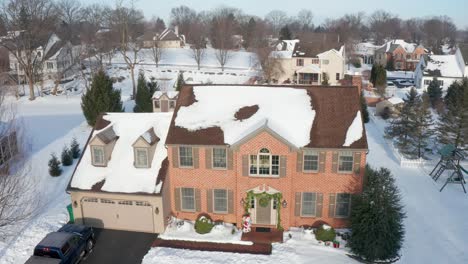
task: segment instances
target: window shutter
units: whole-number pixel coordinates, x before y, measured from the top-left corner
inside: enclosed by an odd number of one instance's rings
[[[285,156],[280,156],[280,177],[285,177],[286,175],[287,161],[287,157]]]
[[[172,147],[172,162],[173,168],[178,168],[179,166],[179,147]]]
[[[227,149],[227,168],[228,170],[232,170],[233,168],[233,150],[231,149]]]
[[[208,213],[212,213],[213,211],[213,190],[211,189],[209,189],[205,192],[207,192],[207,209]]]
[[[298,172],[302,172],[303,170],[303,152],[301,151],[300,150],[297,154],[297,159],[296,163],[297,161],[296,171]]]
[[[336,194],[330,194],[329,197],[329,210],[328,215],[330,218],[334,218],[335,216],[335,208],[336,198]]]
[[[242,158],[242,175],[244,176],[248,176],[249,174],[249,162],[248,157],[249,159],[248,155],[243,155]]]
[[[207,147],[206,149],[205,147],[205,165],[206,169],[211,169],[212,167],[212,148]]]
[[[338,171],[338,152],[333,152],[332,168],[332,172],[337,173]]]
[[[234,200],[233,196],[233,192],[232,190],[228,190],[228,212],[229,214],[233,214],[234,212],[234,207],[233,200]]]
[[[354,173],[357,175],[361,174],[360,173],[361,161],[361,154],[360,152],[356,152],[355,151],[353,160],[354,164],[353,169],[354,169]]]
[[[295,216],[300,216],[301,204],[301,194],[300,192],[296,192],[295,195]]]
[[[201,204],[200,189],[195,189],[195,211],[200,212],[201,210]]]
[[[325,172],[326,151],[325,153],[325,151],[321,151],[320,153],[319,151],[319,172]]]
[[[175,207],[176,211],[180,211],[181,209],[181,192],[180,188],[175,188],[174,191]]]
[[[316,217],[322,217],[323,203],[323,194],[321,193],[317,193],[316,204]]]
[[[195,169],[199,168],[199,149],[198,147],[194,147],[192,148],[193,156],[193,166]]]

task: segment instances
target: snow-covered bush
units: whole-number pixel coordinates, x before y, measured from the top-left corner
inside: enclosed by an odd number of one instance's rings
[[[213,221],[206,215],[203,215],[199,216],[195,223],[195,225],[194,227],[196,232],[200,234],[205,234],[210,233],[214,226]]]
[[[51,157],[51,158],[48,163],[49,169],[49,174],[52,176],[56,177],[61,175],[62,171],[62,170],[60,167],[60,162],[54,152],[53,154],[52,152]]]
[[[79,158],[81,151],[79,144],[76,139],[77,138],[73,138],[72,142],[71,143],[70,149],[72,156],[73,159],[75,159]]]
[[[73,164],[73,158],[71,150],[67,147],[65,146],[62,151],[61,156],[61,162],[63,166],[69,166]]]
[[[317,240],[322,241],[332,241],[335,239],[336,235],[335,230],[330,226],[325,224],[321,226],[315,231],[315,236]]]

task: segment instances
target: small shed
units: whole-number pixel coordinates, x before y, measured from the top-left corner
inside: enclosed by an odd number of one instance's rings
[[[384,114],[386,108],[388,108],[390,112],[391,115],[395,115],[398,114],[404,102],[401,98],[397,97],[391,97],[376,104],[376,108],[375,115],[382,116],[383,112]]]

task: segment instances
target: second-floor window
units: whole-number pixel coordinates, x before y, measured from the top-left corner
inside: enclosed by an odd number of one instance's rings
[[[338,171],[348,173],[353,171],[353,157],[352,152],[341,152],[339,155],[339,162]]]
[[[92,146],[92,159],[93,165],[102,166],[106,165],[105,164],[105,158],[104,151],[104,147],[100,146]]]
[[[227,165],[227,160],[226,149],[222,148],[213,148],[213,153],[212,151],[213,158],[212,156],[213,164],[213,168],[221,169],[225,169]]]
[[[250,159],[249,174],[256,176],[270,176],[268,175],[279,176],[279,155],[271,155],[270,151],[263,147],[257,155],[250,155]]]
[[[313,64],[319,64],[320,60],[317,58],[313,58],[311,62]]]
[[[303,161],[303,170],[307,172],[317,172],[318,170],[318,158],[319,160],[318,153],[309,152],[311,153],[308,153],[304,154]]]
[[[304,64],[304,60],[302,59],[297,59],[296,62],[296,66],[303,66]]]
[[[192,147],[181,147],[183,146],[179,147],[179,152],[180,166],[183,167],[193,167],[193,156]]]
[[[324,59],[323,61],[322,59],[322,64],[327,65],[328,65],[330,61],[328,59]]]
[[[148,152],[147,148],[135,148],[135,167],[142,168],[146,168],[150,167],[147,165],[149,164],[148,159]]]

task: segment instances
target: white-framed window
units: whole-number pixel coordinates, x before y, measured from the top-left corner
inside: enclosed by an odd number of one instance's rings
[[[322,62],[323,65],[328,65],[330,61],[327,59],[323,59]]]
[[[148,149],[146,148],[135,148],[135,167],[142,168],[147,168],[149,167],[148,154]]]
[[[304,64],[304,60],[302,59],[296,59],[296,66],[303,66]]]
[[[181,193],[181,209],[184,211],[195,211],[195,192],[194,188],[182,188],[180,189]]]
[[[182,146],[180,147],[179,148],[179,157],[180,163],[179,163],[181,167],[193,167],[193,152],[192,147]]]
[[[214,168],[221,169],[225,169],[227,166],[227,152],[225,148],[213,148],[212,153],[212,167]]]
[[[102,166],[106,165],[105,164],[104,146],[93,146],[91,147],[92,153],[92,159],[93,165]]]
[[[337,194],[336,195],[336,200],[335,217],[341,218],[349,217],[350,212],[351,196],[349,193],[339,193]]]
[[[353,153],[349,151],[344,151],[339,153],[338,167],[338,171],[340,172],[344,172],[348,173],[353,171]]]
[[[213,192],[213,211],[216,213],[227,213],[228,211],[228,193],[226,189],[214,189]]]
[[[439,86],[443,86],[444,85],[444,81],[442,80],[438,80]]]
[[[158,100],[154,100],[154,107],[158,109],[160,108],[160,101]]]
[[[320,60],[321,59],[316,58],[312,58],[311,63],[314,64],[319,64]]]
[[[427,79],[425,80],[424,81],[424,85],[429,85],[431,82],[432,81]]]
[[[266,148],[262,148],[257,155],[250,155],[249,162],[250,160],[249,169],[249,174],[255,176],[279,176],[279,171],[280,163],[278,155],[271,155],[270,151]]]
[[[319,161],[319,157],[318,152],[308,152],[303,154],[303,170],[307,172],[316,172],[318,171]]]
[[[315,216],[316,214],[316,201],[317,197],[316,193],[310,192],[304,192],[302,193],[301,206],[301,216]]]
[[[337,81],[340,80],[340,73],[336,73],[336,79]]]

